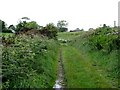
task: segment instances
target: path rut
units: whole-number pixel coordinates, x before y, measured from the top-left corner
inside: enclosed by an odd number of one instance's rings
[[[59,52],[58,66],[58,73],[57,80],[54,82],[56,82],[53,88],[55,88],[55,90],[61,89],[59,90],[61,90],[65,88],[66,88],[67,85],[66,84],[65,75],[64,77],[65,71],[64,73],[64,68],[62,60],[63,59],[62,56],[62,49],[60,49]]]

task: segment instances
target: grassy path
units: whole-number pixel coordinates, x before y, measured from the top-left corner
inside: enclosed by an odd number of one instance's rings
[[[110,79],[107,79],[101,71],[102,70],[97,69],[96,67],[92,65],[92,62],[86,57],[79,52],[81,51],[79,51],[73,47],[69,46],[62,46],[63,62],[65,70],[65,76],[67,80],[67,84],[68,88],[113,88],[112,84],[110,83],[113,83],[108,80]]]

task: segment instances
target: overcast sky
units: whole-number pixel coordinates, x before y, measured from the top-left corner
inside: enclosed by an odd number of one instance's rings
[[[32,20],[37,22],[38,24],[43,26],[47,24],[47,23],[51,23],[51,22],[55,24],[59,21],[57,20],[66,20],[69,24],[68,26],[69,30],[77,28],[83,29],[82,28],[87,30],[89,28],[95,28],[99,26],[101,25],[99,24],[106,24],[112,26],[114,25],[113,21],[118,21],[118,1],[120,0],[0,0],[0,19],[6,22],[8,25],[13,24],[17,24],[18,19],[20,19],[22,17],[28,17]]]

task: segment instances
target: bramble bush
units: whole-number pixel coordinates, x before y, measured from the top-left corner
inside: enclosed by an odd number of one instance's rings
[[[89,37],[89,44],[92,45],[94,49],[98,50],[102,50],[108,53],[109,53],[113,50],[117,50],[119,45],[118,46],[119,42],[118,35],[118,31],[112,28],[108,27],[100,27],[102,28],[97,28]]]
[[[9,45],[5,46],[3,46],[2,53],[2,85],[3,83],[2,87],[5,88],[48,88],[52,87],[56,78],[56,70],[57,56],[57,52],[58,46],[56,41],[51,39],[52,40],[48,40],[46,36],[46,39],[45,37],[43,38],[37,35],[33,35],[35,36],[32,38],[26,35],[20,35],[14,38],[14,43],[10,43]],[[13,38],[9,38],[9,41],[13,41]]]

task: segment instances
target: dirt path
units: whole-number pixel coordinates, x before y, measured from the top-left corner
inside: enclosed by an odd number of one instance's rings
[[[58,88],[66,88],[66,81],[64,75],[64,69],[62,59],[62,49],[60,49],[59,53],[58,66],[58,76],[56,81],[54,82],[56,82],[53,88],[55,88],[55,90],[58,90]]]

